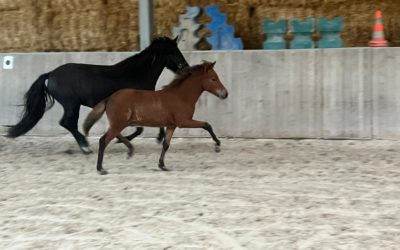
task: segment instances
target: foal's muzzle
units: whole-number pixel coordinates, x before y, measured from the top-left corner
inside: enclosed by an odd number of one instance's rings
[[[225,89],[223,90],[219,90],[218,89],[217,94],[220,99],[226,99],[228,97],[228,93]]]

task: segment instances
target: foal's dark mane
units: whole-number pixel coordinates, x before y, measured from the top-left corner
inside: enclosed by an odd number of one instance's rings
[[[188,77],[194,73],[200,72],[200,71],[204,70],[204,68],[212,65],[213,63],[207,61],[203,61],[203,63],[201,64],[196,65],[184,68],[183,70],[178,73],[175,74],[175,78],[167,85],[163,86],[162,89],[167,89],[177,87],[181,85]]]

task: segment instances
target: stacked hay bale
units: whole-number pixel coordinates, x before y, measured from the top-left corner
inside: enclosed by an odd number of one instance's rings
[[[2,51],[28,51],[34,49],[36,49],[38,29],[36,25],[36,18],[34,4],[34,0],[2,0],[0,3],[0,46]]]
[[[107,13],[106,13],[104,4],[102,1],[90,0],[85,1],[73,0],[47,0],[47,4],[43,9],[43,26],[47,25],[49,32],[49,36],[53,50],[62,51],[80,51],[101,50],[106,48],[107,44],[105,30]],[[46,2],[42,0],[41,3]]]
[[[0,51],[133,51],[139,49],[138,0],[17,0],[0,0]],[[366,0],[223,0],[154,0],[154,34],[158,36],[165,35],[170,36],[172,27],[179,25],[179,14],[184,13],[187,5],[203,6],[211,4],[217,4],[221,6],[221,11],[227,14],[229,24],[234,25],[236,38],[241,36],[245,49],[260,49],[265,38],[262,32],[262,22],[266,17],[275,20],[282,18],[287,19],[295,18],[302,19],[309,17],[332,17],[340,15],[345,17],[345,25],[342,37],[346,47],[367,46],[370,39],[374,20],[374,11],[382,9],[386,38],[391,46],[400,46],[400,17],[397,12],[400,8],[400,0],[384,0],[380,1]],[[210,22],[210,18],[204,14],[199,17],[200,23]],[[206,29],[201,29],[198,34],[203,37],[209,34]],[[210,48],[204,44],[203,49]]]
[[[139,37],[138,30],[138,4],[136,0],[87,0],[83,1],[77,0],[0,0],[0,47],[1,51],[133,51],[137,50]]]
[[[137,0],[108,0],[106,8],[107,14],[106,32],[107,38],[107,47],[106,47],[108,51],[135,51],[139,49],[139,14],[139,8]]]

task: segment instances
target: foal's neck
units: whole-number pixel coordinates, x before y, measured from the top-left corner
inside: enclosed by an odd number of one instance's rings
[[[194,106],[197,102],[199,98],[203,91],[202,85],[200,83],[200,76],[193,76],[186,79],[182,82],[180,86],[178,86],[176,90],[179,94],[182,99],[189,105]]]

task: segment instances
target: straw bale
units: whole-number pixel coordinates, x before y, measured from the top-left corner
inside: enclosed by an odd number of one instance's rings
[[[5,51],[76,51],[87,50],[130,51],[139,49],[139,27],[138,0],[0,0],[0,50]],[[172,36],[171,27],[179,25],[179,15],[185,12],[187,4],[202,7],[212,4],[216,4],[220,6],[221,11],[227,14],[228,24],[235,26],[235,36],[242,38],[245,49],[260,49],[265,38],[262,32],[262,23],[265,18],[276,20],[282,18],[288,19],[295,18],[302,19],[310,17],[328,17],[343,16],[345,20],[344,30],[342,36],[346,47],[359,46],[367,46],[370,39],[374,22],[374,14],[377,9],[382,10],[386,38],[391,46],[400,46],[400,17],[398,13],[400,6],[400,0],[384,0],[380,1],[364,0],[220,0],[154,0],[154,35],[159,36],[163,35]],[[211,20],[204,12],[198,19],[203,25]],[[211,33],[203,27],[198,33],[203,39]],[[200,46],[204,49],[208,49],[209,45],[205,42]]]
[[[139,47],[139,27],[138,2],[134,0],[109,0],[108,3],[107,12],[108,12],[106,24],[107,48],[108,50],[121,51],[136,51]]]
[[[98,11],[103,10],[106,6],[108,1],[104,0],[51,0],[49,1],[48,2],[48,8],[49,8],[56,11],[79,11],[77,12],[86,11],[94,11],[92,10]]]
[[[34,23],[34,15],[32,15],[32,12],[28,12],[23,10],[10,10],[8,11],[2,11],[0,15],[0,27],[8,27],[0,29],[0,43],[2,51],[17,50],[25,51],[25,48],[30,48],[35,47],[35,36],[31,36],[37,33],[37,29]]]
[[[33,8],[31,7],[35,4],[35,0],[0,0],[0,12],[7,11],[19,10],[24,9],[26,9]]]
[[[105,34],[106,18],[104,11],[86,11],[70,13],[71,12],[61,12],[54,16],[52,27],[51,39],[54,50],[71,51],[85,51],[104,50],[106,47],[106,38]]]

